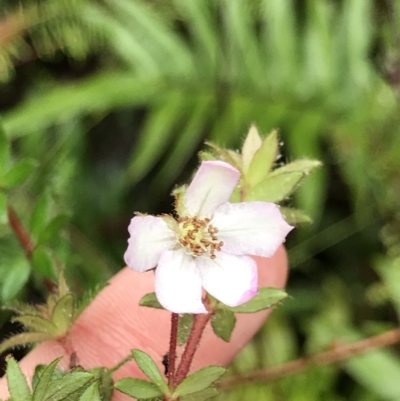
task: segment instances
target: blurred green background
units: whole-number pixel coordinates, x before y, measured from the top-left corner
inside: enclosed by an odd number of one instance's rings
[[[253,121],[264,135],[273,128],[279,128],[282,142],[280,164],[298,157],[319,158],[325,166],[311,175],[287,204],[304,210],[315,220],[313,225],[297,227],[287,242],[291,268],[288,291],[292,297],[280,306],[252,343],[245,348],[231,368],[237,373],[280,364],[300,356],[328,348],[333,340],[353,341],[397,326],[400,303],[400,123],[398,100],[400,92],[400,2],[393,0],[22,0],[0,2],[0,108],[4,128],[11,140],[15,161],[28,157],[40,161],[37,169],[25,184],[8,192],[7,197],[27,227],[37,203],[50,198],[49,219],[62,213],[70,216],[60,235],[49,236],[44,247],[53,259],[68,266],[67,274],[73,288],[80,293],[103,282],[122,267],[128,222],[134,211],[158,213],[172,210],[171,188],[184,182],[197,165],[197,154],[206,139],[237,150]],[[309,369],[303,373],[268,383],[241,386],[222,396],[220,400],[355,400],[359,401],[400,400],[400,363],[399,346],[356,357],[339,365]],[[39,270],[29,266],[3,215],[0,224],[0,299],[3,305],[16,299],[39,303],[46,293]],[[2,336],[22,329],[8,324],[9,312],[1,311]]]

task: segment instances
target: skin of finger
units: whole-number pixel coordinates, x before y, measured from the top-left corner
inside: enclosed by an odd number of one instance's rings
[[[77,320],[70,333],[70,341],[78,357],[78,363],[87,368],[99,366],[112,367],[128,355],[133,348],[144,350],[157,362],[161,371],[163,367],[161,361],[169,347],[170,313],[152,308],[139,307],[139,301],[143,295],[154,291],[154,278],[151,272],[141,274],[125,268],[111,279],[110,283],[96,298]],[[237,353],[254,335],[267,317],[270,311],[265,311],[254,314],[237,314],[237,322],[230,343],[225,342],[215,336],[209,326],[206,328],[192,366],[192,371],[209,364],[227,365]],[[281,247],[272,258],[264,258],[254,257],[258,264],[259,280],[260,286],[272,286],[281,288],[285,285],[287,274],[287,261],[285,249]],[[65,351],[60,344],[54,341],[49,341],[38,346],[20,362],[21,368],[30,380],[34,368],[37,364],[50,362],[60,355],[65,355]],[[115,380],[127,376],[145,377],[134,362],[130,362],[117,371],[114,376]],[[4,379],[0,383],[0,399],[6,399],[8,395]],[[130,399],[117,392],[112,401],[120,401]],[[60,364],[65,367],[69,364],[66,357]]]

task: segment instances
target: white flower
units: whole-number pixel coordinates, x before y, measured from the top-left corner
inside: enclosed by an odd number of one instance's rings
[[[166,309],[176,313],[207,313],[202,300],[202,288],[217,299],[229,306],[237,306],[251,299],[258,291],[257,264],[249,255],[271,257],[276,251],[292,228],[283,218],[276,204],[262,202],[228,203],[229,199],[238,182],[240,175],[239,171],[230,165],[220,161],[208,161],[202,163],[183,198],[184,213],[176,220],[169,216],[134,216],[129,226],[130,237],[124,258],[129,267],[139,272],[144,272],[155,267],[155,290],[158,300]]]

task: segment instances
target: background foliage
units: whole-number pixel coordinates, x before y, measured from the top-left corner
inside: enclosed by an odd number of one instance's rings
[[[27,183],[8,192],[8,201],[15,207],[27,227],[37,204],[46,196],[47,220],[67,212],[69,218],[62,235],[49,236],[43,245],[53,259],[66,264],[72,285],[79,293],[107,279],[120,268],[127,236],[126,228],[133,211],[168,212],[171,208],[170,189],[187,179],[197,162],[196,155],[206,138],[226,147],[238,148],[251,122],[255,122],[264,134],[279,126],[282,142],[281,164],[295,157],[319,158],[325,167],[312,175],[288,204],[304,209],[312,216],[315,224],[298,228],[287,243],[292,271],[287,290],[292,296],[237,358],[231,370],[238,372],[277,365],[307,353],[327,348],[333,340],[351,341],[396,326],[400,309],[400,147],[398,98],[400,77],[399,4],[396,0],[252,0],[26,0],[1,2],[0,37],[1,114],[5,131],[12,140],[15,161],[27,156],[41,162]],[[237,388],[222,399],[285,400],[399,400],[400,357],[396,349],[375,351],[337,366],[314,369],[281,380]],[[39,271],[28,264],[2,213],[0,229],[0,297],[3,304],[14,299],[42,300],[45,292]],[[1,322],[6,323],[10,316],[2,311]],[[5,324],[3,332],[20,329]]]

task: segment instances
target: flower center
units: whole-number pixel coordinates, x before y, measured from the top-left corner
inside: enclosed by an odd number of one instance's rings
[[[210,224],[210,219],[208,218],[200,219],[196,217],[183,217],[178,220],[179,231],[178,238],[179,243],[187,249],[190,254],[196,257],[201,256],[208,252],[211,259],[216,259],[215,251],[220,251],[224,241],[218,241],[216,234],[219,229]]]

